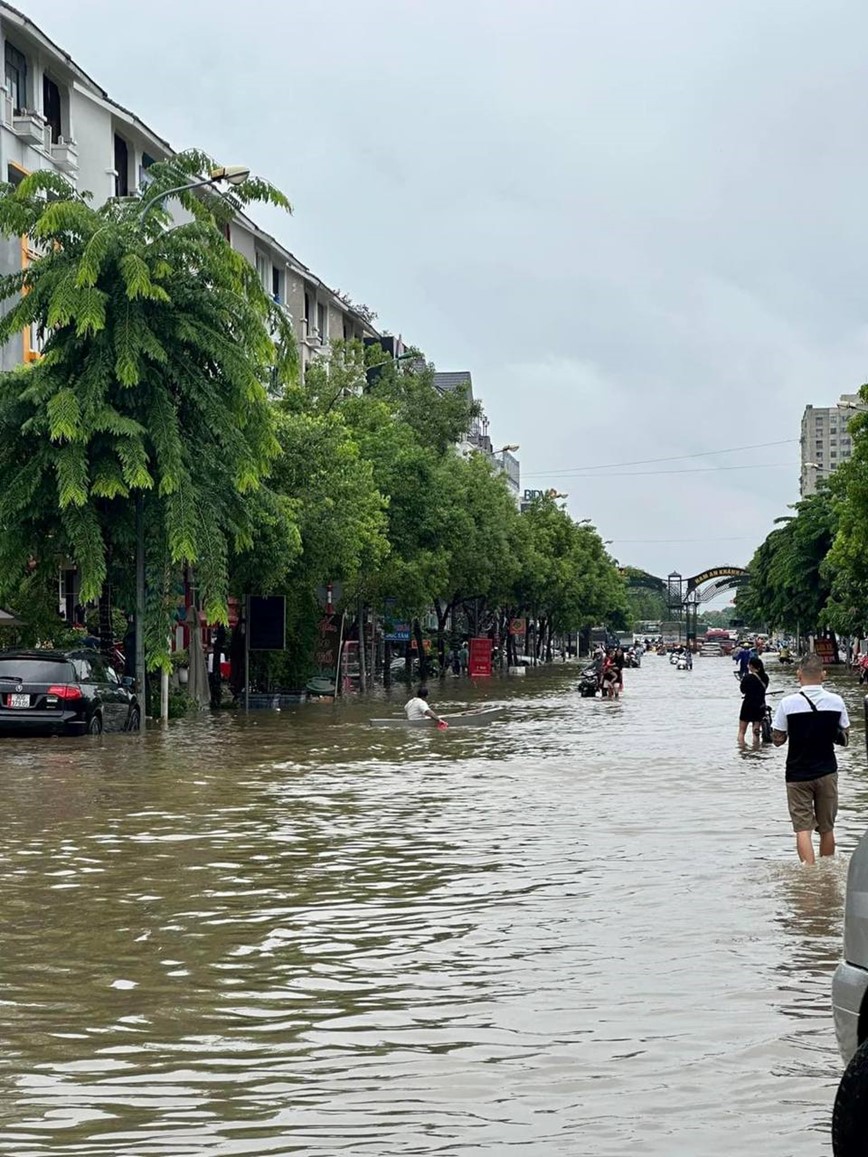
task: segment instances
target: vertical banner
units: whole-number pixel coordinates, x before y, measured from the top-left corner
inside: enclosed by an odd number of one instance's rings
[[[490,677],[492,673],[492,640],[487,637],[470,638],[469,645],[469,677]]]
[[[337,667],[340,647],[340,641],[341,615],[325,613],[319,620],[315,644],[314,660],[319,677],[333,678]]]

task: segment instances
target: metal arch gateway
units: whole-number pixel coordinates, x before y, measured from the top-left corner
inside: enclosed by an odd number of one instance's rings
[[[728,588],[734,588],[744,584],[749,577],[749,573],[745,568],[733,566],[721,566],[708,569],[686,580],[686,590],[688,595],[695,590],[708,583],[713,582],[716,589],[715,593]]]
[[[745,568],[733,566],[720,566],[709,569],[687,579],[682,590],[682,612],[684,617],[686,634],[688,641],[696,640],[698,632],[698,618],[700,606],[712,600],[723,591],[739,589],[748,581],[749,573]]]
[[[746,568],[729,565],[723,565],[710,568],[686,579],[678,572],[673,572],[664,578],[659,578],[636,568],[620,568],[628,587],[649,589],[659,591],[666,600],[671,618],[684,623],[687,639],[696,639],[699,607],[703,604],[711,601],[724,591],[738,589],[748,581],[749,573]]]

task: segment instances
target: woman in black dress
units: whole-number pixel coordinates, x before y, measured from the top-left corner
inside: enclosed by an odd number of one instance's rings
[[[748,672],[741,681],[740,688],[743,698],[739,719],[738,742],[744,745],[748,723],[753,725],[754,740],[759,741],[761,724],[765,710],[765,695],[769,680],[761,659],[753,657],[749,663]]]

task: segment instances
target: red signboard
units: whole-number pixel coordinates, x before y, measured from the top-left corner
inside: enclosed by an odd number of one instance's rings
[[[818,637],[814,642],[814,649],[825,665],[835,664],[839,662],[839,659],[834,639]]]
[[[524,636],[526,633],[526,618],[517,618],[511,620],[509,626],[509,633],[513,636]]]
[[[469,677],[489,677],[492,673],[492,640],[486,636],[479,638],[471,638],[469,642]]]

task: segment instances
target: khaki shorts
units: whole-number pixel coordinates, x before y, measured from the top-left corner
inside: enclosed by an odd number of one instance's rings
[[[786,784],[789,810],[794,832],[817,830],[822,835],[833,831],[838,805],[837,773],[832,773],[809,781],[790,782]]]

